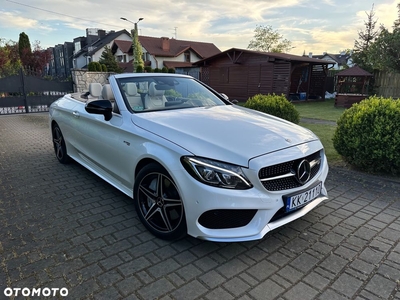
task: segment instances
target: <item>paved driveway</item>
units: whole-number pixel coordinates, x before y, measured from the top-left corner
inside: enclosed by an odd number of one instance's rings
[[[45,113],[24,115],[0,116],[0,300],[11,294],[55,293],[57,298],[68,293],[68,299],[279,299],[400,299],[400,205],[400,182],[338,169],[331,169],[327,184],[331,199],[303,218],[268,234],[263,240],[243,243],[217,243],[201,241],[190,237],[174,242],[168,242],[155,238],[147,232],[138,219],[130,199],[76,163],[66,166],[59,164],[54,156]]]

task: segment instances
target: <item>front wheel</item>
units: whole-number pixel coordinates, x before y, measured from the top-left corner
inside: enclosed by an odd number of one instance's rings
[[[71,160],[69,156],[67,155],[67,151],[65,141],[63,136],[61,130],[57,124],[53,126],[53,127],[52,133],[53,143],[55,154],[57,158],[60,163],[65,164],[69,163]]]
[[[150,164],[143,168],[136,177],[134,188],[134,204],[138,215],[141,221],[148,230],[154,235],[159,238],[167,240],[174,240],[183,237],[187,232],[186,222],[183,203],[175,184],[164,168],[156,164]]]

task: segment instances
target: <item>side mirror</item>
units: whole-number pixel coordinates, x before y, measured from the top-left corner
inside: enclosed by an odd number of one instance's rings
[[[88,113],[95,114],[100,114],[104,115],[104,117],[105,121],[109,121],[111,119],[112,115],[112,111],[113,109],[111,101],[107,100],[103,100],[101,99],[99,100],[94,100],[86,103],[85,108],[85,109]]]

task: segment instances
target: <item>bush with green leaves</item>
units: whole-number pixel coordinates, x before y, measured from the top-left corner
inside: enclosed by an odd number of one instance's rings
[[[145,66],[144,68],[145,72],[150,73],[154,72],[153,71],[153,68],[152,70],[151,66]]]
[[[297,124],[300,118],[299,113],[296,109],[294,105],[288,101],[284,95],[268,94],[269,95],[257,94],[247,100],[243,107],[245,107],[273,115],[280,118],[284,119]]]
[[[168,73],[168,68],[164,66],[161,70],[162,73]]]
[[[138,65],[136,68],[136,73],[143,73],[144,69],[145,68],[141,65]]]
[[[175,73],[175,68],[169,68],[168,71],[168,73]]]
[[[103,72],[107,72],[107,66],[105,64],[101,64],[101,71]]]
[[[374,173],[400,174],[400,101],[387,98],[373,96],[366,99],[346,110],[338,120],[333,139],[333,144],[338,153],[351,165],[361,170]]]

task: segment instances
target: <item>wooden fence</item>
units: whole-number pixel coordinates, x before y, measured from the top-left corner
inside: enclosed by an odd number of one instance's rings
[[[377,71],[374,75],[375,82],[374,83],[374,88],[376,95],[381,96],[386,98],[391,97],[396,99],[400,98],[400,73],[396,73],[383,71]]]

